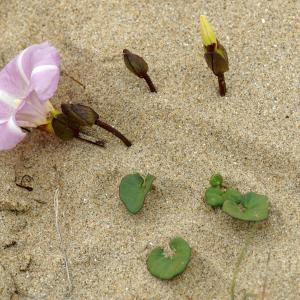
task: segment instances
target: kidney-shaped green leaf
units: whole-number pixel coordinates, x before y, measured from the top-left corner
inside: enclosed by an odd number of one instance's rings
[[[148,175],[144,178],[140,174],[136,173],[137,174],[129,174],[122,178],[119,188],[119,197],[126,207],[131,213],[136,214],[143,206],[146,194],[151,190],[153,181],[156,179],[153,175]]]
[[[185,270],[190,259],[191,253],[191,249],[186,241],[179,237],[178,238],[172,239],[169,244],[170,248],[174,251],[174,255],[170,257],[165,256],[164,251],[160,246],[152,250],[147,260],[147,267],[150,273],[154,276],[160,279],[171,279],[177,275],[181,274]]]
[[[235,202],[231,200],[226,200],[223,205],[222,210],[226,213],[235,218],[248,221],[261,221],[267,219],[269,213],[268,208],[269,204],[266,196],[257,194],[253,192],[249,192],[243,196],[242,200],[240,205]]]

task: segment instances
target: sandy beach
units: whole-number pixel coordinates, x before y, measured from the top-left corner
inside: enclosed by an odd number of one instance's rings
[[[0,152],[0,299],[170,299],[221,300],[226,299],[293,300],[300,299],[300,236],[299,231],[300,167],[299,26],[299,2],[293,0],[285,1],[199,1],[112,0],[108,1],[0,0],[0,68],[4,66],[24,48],[47,40],[58,49],[62,62],[59,88],[51,102],[58,107],[64,102],[79,102],[90,106],[100,114],[101,118],[117,128],[133,141],[133,146],[127,149],[119,140],[100,128],[88,129],[89,134],[108,141],[105,149],[74,140],[66,142],[35,129],[13,150]],[[259,224],[239,221],[205,204],[203,197],[209,178],[213,173],[221,173],[227,184],[237,187],[243,192],[254,191],[268,196],[270,203],[270,219]],[[160,281],[147,271],[146,258],[155,246],[167,247],[169,239],[176,236],[184,238],[192,248],[191,260],[185,272],[171,281]],[[217,80],[205,63],[199,32],[199,17],[205,14],[228,52],[230,69],[225,75],[228,91],[225,97],[219,97]],[[119,198],[118,187],[122,177],[133,172],[156,175],[155,189],[148,194],[143,208],[138,215],[130,215]],[[124,47],[142,56],[149,64],[149,74],[158,90],[157,94],[149,92],[146,83],[129,72],[124,65],[122,54]],[[16,186],[15,181],[26,175],[32,176],[31,192]],[[54,194],[58,195],[58,217],[62,243],[57,232],[54,205]],[[68,259],[69,279],[65,268],[65,255]],[[85,89],[74,81],[71,76],[85,85]]]

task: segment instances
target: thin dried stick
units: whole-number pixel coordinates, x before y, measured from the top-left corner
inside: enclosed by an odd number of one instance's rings
[[[256,227],[255,224],[254,224],[250,230],[250,231],[245,242],[244,246],[241,251],[238,257],[233,275],[233,276],[230,289],[231,300],[235,300],[235,293],[236,283],[240,269],[240,264],[241,266],[242,261],[246,255],[248,249],[252,240],[254,237],[254,231]]]
[[[77,79],[70,75],[64,70],[62,70],[61,73],[65,75],[75,82],[76,83],[80,85],[83,89],[86,89],[86,86],[81,82]]]
[[[55,225],[56,229],[60,244],[60,248],[64,256],[64,260],[67,277],[68,283],[68,294],[72,293],[73,287],[70,274],[69,265],[68,259],[65,246],[63,242],[60,228],[59,223],[59,189],[56,189],[54,196],[54,201],[55,221]]]
[[[265,276],[263,286],[262,294],[261,299],[264,300],[265,298],[267,284],[268,274],[269,268],[269,264],[271,256],[270,252],[268,252],[268,256],[266,266]]]

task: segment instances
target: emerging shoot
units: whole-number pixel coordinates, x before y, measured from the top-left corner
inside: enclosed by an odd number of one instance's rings
[[[213,207],[221,206],[223,211],[233,217],[241,220],[250,221],[261,221],[267,219],[269,214],[269,204],[268,200],[266,196],[257,194],[253,192],[249,192],[244,195],[237,189],[233,188],[225,188],[222,184],[223,180],[220,174],[218,174],[211,177],[210,181],[211,187],[208,188],[205,193],[205,200],[207,204]]]

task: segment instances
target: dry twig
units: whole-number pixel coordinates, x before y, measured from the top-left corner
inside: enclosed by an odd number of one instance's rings
[[[70,295],[73,289],[73,287],[70,274],[68,257],[67,255],[65,246],[63,241],[59,224],[59,189],[56,189],[55,192],[54,197],[54,201],[55,221],[55,225],[56,229],[60,244],[60,248],[63,254],[68,283],[68,294]]]

